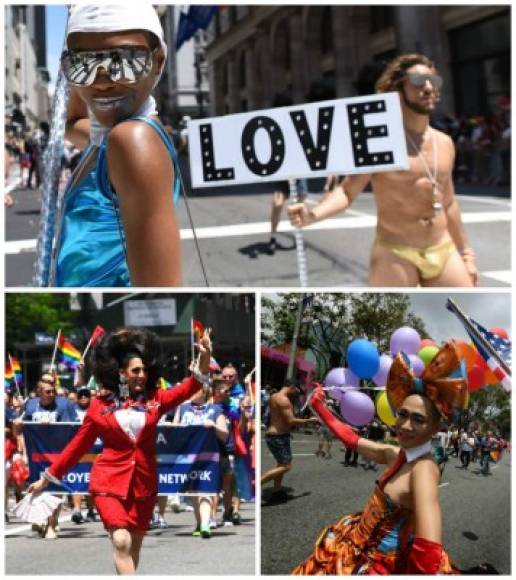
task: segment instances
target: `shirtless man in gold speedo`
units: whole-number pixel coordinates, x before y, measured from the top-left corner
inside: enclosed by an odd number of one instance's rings
[[[475,254],[468,244],[463,225],[459,206],[455,196],[452,178],[455,154],[453,142],[448,136],[430,126],[429,118],[439,100],[442,80],[431,61],[422,54],[401,55],[390,63],[376,84],[377,92],[399,91],[410,166],[409,170],[347,176],[311,210],[305,203],[293,204],[288,210],[291,223],[296,227],[303,227],[332,216],[347,208],[363,189],[371,182],[377,208],[377,232],[371,255],[368,281],[370,286],[437,286],[466,287],[476,285],[478,275],[475,263]]]

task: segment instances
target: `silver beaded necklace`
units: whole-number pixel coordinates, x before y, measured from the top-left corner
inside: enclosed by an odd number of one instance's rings
[[[417,154],[422,163],[426,173],[432,184],[432,206],[434,214],[434,219],[438,215],[442,208],[442,205],[438,199],[437,193],[438,185],[437,178],[438,174],[437,165],[437,146],[435,132],[428,126],[432,139],[432,147],[433,171],[431,171],[430,167],[422,153],[408,133],[406,131],[406,137],[408,141]],[[430,222],[432,220],[424,217],[424,221]]]

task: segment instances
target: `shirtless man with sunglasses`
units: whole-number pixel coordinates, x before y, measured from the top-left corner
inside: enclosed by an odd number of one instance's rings
[[[289,215],[293,227],[303,227],[332,216],[346,209],[364,188],[371,182],[377,208],[377,225],[376,238],[371,252],[368,282],[370,286],[390,287],[435,286],[470,287],[477,284],[477,272],[474,253],[467,241],[452,180],[455,152],[452,140],[445,134],[431,127],[429,123],[430,116],[439,100],[442,80],[431,61],[421,54],[400,55],[390,63],[376,84],[377,92],[399,91],[410,165],[409,170],[347,176],[310,210],[305,203],[291,205]]]

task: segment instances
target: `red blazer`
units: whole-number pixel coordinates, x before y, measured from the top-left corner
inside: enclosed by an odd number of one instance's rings
[[[89,489],[90,493],[108,494],[126,499],[132,490],[133,497],[146,497],[156,495],[158,490],[156,450],[157,424],[161,416],[188,399],[203,385],[191,376],[180,384],[167,391],[156,389],[147,400],[148,409],[145,413],[146,421],[136,440],[132,440],[121,428],[113,412],[108,410],[112,403],[101,397],[93,399],[79,431],[61,453],[59,458],[48,469],[49,473],[60,479],[89,451],[99,435],[103,441],[103,450],[92,467]]]

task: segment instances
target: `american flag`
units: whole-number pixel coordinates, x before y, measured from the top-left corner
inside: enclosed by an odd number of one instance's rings
[[[494,349],[499,358],[503,360],[510,371],[512,364],[512,348],[511,341],[496,335],[491,332],[474,320],[470,318],[469,320],[473,328],[477,332],[472,332],[466,326],[466,329],[477,349],[493,373],[507,391],[511,391],[511,376],[492,352]],[[493,348],[489,350],[485,344],[486,342]],[[478,336],[482,337],[485,340],[479,340]]]
[[[491,332],[474,320],[467,316],[449,299],[446,306],[448,310],[456,314],[463,324],[479,353],[486,362],[490,369],[500,382],[507,392],[511,390],[512,344],[510,340],[501,337]]]

